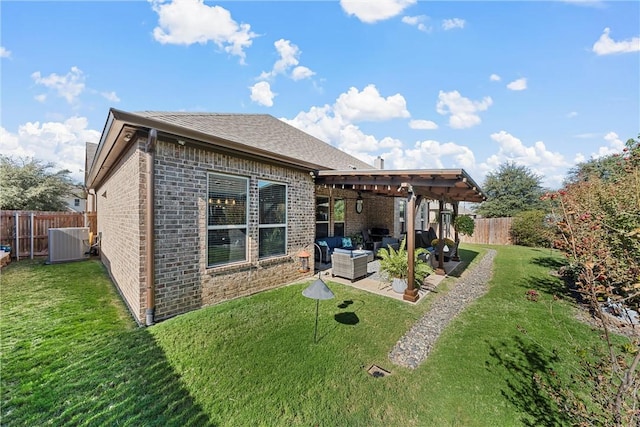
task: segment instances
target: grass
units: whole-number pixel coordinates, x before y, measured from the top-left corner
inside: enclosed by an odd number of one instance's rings
[[[597,333],[575,320],[572,303],[553,297],[564,292],[559,280],[548,274],[560,261],[547,251],[514,247],[498,247],[489,294],[477,301],[445,330],[429,358],[416,371],[391,365],[386,356],[406,330],[426,312],[438,294],[432,294],[418,305],[411,305],[329,282],[337,298],[320,302],[318,344],[313,341],[315,302],[300,295],[306,284],[294,285],[198,310],[145,329],[136,328],[99,263],[87,262],[47,266],[27,261],[12,264],[2,271],[0,294],[2,425],[211,425],[228,426],[287,425],[349,426],[500,425],[560,425],[569,423],[532,377],[568,379],[579,368],[576,353],[599,343]],[[486,249],[468,244],[459,251],[466,263],[478,261]],[[390,376],[376,379],[365,372],[372,363],[392,371]],[[437,290],[440,294],[455,285],[455,279],[446,279]],[[533,288],[541,295],[537,302],[526,300],[525,293]]]

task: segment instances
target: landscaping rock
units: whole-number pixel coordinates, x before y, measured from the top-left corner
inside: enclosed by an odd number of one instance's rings
[[[466,271],[455,283],[450,291],[435,300],[431,308],[398,342],[390,353],[389,358],[394,364],[414,369],[418,367],[428,356],[440,334],[448,324],[472,302],[486,293],[488,289],[487,284],[492,276],[493,261],[496,254],[496,250],[489,250],[480,262],[471,270]]]

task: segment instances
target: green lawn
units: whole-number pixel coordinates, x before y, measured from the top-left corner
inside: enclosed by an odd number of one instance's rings
[[[2,425],[217,425],[221,426],[294,425],[315,426],[568,425],[532,377],[566,379],[579,368],[575,354],[598,343],[598,334],[574,319],[574,309],[568,301],[552,297],[564,293],[560,281],[549,274],[560,262],[547,251],[517,247],[498,247],[490,292],[449,325],[428,360],[416,371],[391,365],[387,357],[394,344],[429,307],[437,293],[415,306],[328,282],[337,298],[320,303],[318,343],[313,342],[315,302],[300,295],[306,284],[290,286],[198,310],[145,329],[136,328],[100,264],[94,261],[46,266],[29,260],[11,264],[1,272],[0,300]],[[485,248],[466,244],[460,251],[467,263],[484,255]],[[372,363],[393,371],[389,377],[375,378],[365,372]],[[538,302],[528,301],[524,294],[531,288],[541,293]],[[455,279],[447,279],[438,290],[442,293],[455,284]]]

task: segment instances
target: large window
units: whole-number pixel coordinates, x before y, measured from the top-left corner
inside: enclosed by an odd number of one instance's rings
[[[345,222],[345,199],[334,199],[334,208],[333,213],[334,211],[334,236],[344,236]]]
[[[287,240],[287,220],[286,213],[287,199],[286,197],[287,187],[283,184],[266,181],[259,181],[259,257],[262,258],[286,254]]]
[[[247,260],[247,214],[248,178],[210,173],[208,179],[208,266],[215,266]]]
[[[329,236],[329,197],[316,197],[316,238],[325,237]]]

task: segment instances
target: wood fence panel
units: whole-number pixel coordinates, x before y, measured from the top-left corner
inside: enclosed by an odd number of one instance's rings
[[[44,256],[48,255],[48,232],[49,228],[57,228],[80,227],[89,226],[91,231],[95,231],[98,227],[93,227],[89,224],[85,225],[85,214],[74,212],[50,212],[28,211],[6,211],[4,210],[0,212],[0,244],[12,246],[11,256],[16,258],[16,213],[17,215],[17,224],[19,228],[18,242],[19,258],[23,258],[30,257],[32,253],[32,238],[33,240],[33,256]],[[93,213],[93,223],[96,224],[96,217]]]
[[[510,232],[513,218],[475,218],[475,227],[473,236],[460,236],[461,242],[466,243],[491,244],[500,245],[508,245],[512,244]]]

